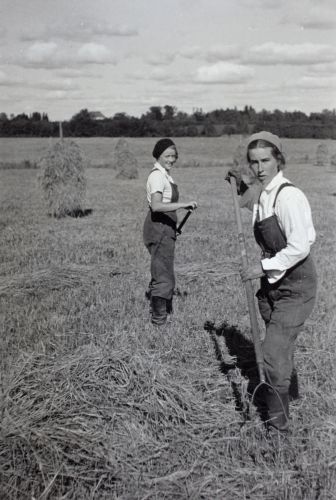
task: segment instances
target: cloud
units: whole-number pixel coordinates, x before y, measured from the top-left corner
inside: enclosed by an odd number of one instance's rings
[[[322,78],[319,76],[304,76],[295,84],[299,87],[305,89],[335,89],[336,85],[336,76],[333,76]]]
[[[21,41],[49,41],[53,39],[58,39],[70,41],[85,41],[90,40],[95,37],[99,37],[103,36],[108,37],[132,37],[138,35],[138,31],[133,27],[125,25],[112,25],[108,23],[100,22],[93,22],[90,20],[81,20],[80,22],[73,24],[66,21],[60,24],[46,26],[41,28],[37,26],[34,30],[23,32],[20,37]]]
[[[178,54],[182,57],[188,59],[194,59],[199,58],[202,53],[202,50],[200,46],[189,46],[191,47],[186,47],[180,50]]]
[[[80,47],[78,54],[79,62],[86,63],[99,63],[97,64],[112,62],[110,51],[103,45],[94,43],[87,43]]]
[[[319,64],[315,65],[309,67],[309,74],[311,74],[315,76],[318,75],[325,76],[329,76],[336,75],[336,62],[332,62],[334,63]]]
[[[44,43],[40,42],[41,43],[36,43],[29,47],[26,54],[27,62],[33,64],[39,64],[44,63],[50,60],[55,54],[57,50],[57,44],[53,42]]]
[[[249,8],[258,9],[271,9],[269,10],[277,9],[282,6],[283,3],[286,3],[286,0],[240,0],[241,4]]]
[[[243,83],[247,81],[254,76],[254,70],[249,67],[237,64],[226,62],[220,62],[213,65],[203,66],[198,68],[195,79],[196,83],[213,83],[211,84],[220,83],[228,84],[239,83]]]
[[[303,28],[308,29],[320,29],[325,30],[334,29],[336,26],[336,17],[335,13],[331,9],[327,9],[320,6],[318,8],[314,7],[305,15],[300,23]]]
[[[244,62],[252,63],[260,65],[276,65],[280,64],[295,65],[315,64],[321,62],[331,62],[336,60],[336,51],[334,47],[329,45],[323,44],[304,43],[302,44],[280,44],[272,42],[266,42],[264,44],[252,47],[249,49],[244,57]]]
[[[285,14],[279,23],[283,25],[289,25],[293,24],[298,26],[303,29],[314,30],[333,30],[336,26],[336,4],[325,2],[323,6],[322,0],[319,0],[319,5],[308,6],[308,4],[304,10],[297,2],[290,14]]]
[[[66,68],[72,68],[79,65],[86,64],[115,64],[115,60],[106,46],[101,44],[89,43],[81,45],[77,50],[60,47],[54,42],[37,42],[30,46],[19,60],[11,60],[11,64],[15,64],[24,67],[29,67],[37,69]]]

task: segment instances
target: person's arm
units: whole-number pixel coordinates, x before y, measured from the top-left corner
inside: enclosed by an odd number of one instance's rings
[[[194,209],[198,207],[196,201],[184,202],[172,202],[164,203],[162,200],[162,192],[156,192],[151,194],[151,210],[154,212],[168,212],[175,211],[181,209]]]

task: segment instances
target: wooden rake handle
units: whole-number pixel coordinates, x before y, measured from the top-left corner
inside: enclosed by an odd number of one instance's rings
[[[251,280],[247,280],[245,284],[251,328],[252,335],[256,359],[260,382],[265,383],[265,374],[263,357],[258,323],[255,304],[254,292]],[[245,241],[242,224],[239,202],[237,192],[236,178],[234,176],[230,176],[230,182],[236,217],[238,236],[242,263],[244,267],[247,267],[248,263]]]

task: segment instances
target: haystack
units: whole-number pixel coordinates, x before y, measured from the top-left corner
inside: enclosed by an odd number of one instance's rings
[[[49,148],[46,154],[39,162],[40,172],[39,177],[39,181],[50,215],[57,217],[62,217],[68,215],[73,215],[82,211],[86,190],[85,161],[82,153],[78,145],[72,141],[60,140]]]
[[[329,153],[327,144],[323,143],[319,143],[317,147],[314,165],[317,166],[325,166],[329,165]]]
[[[335,153],[331,156],[330,160],[330,164],[331,166],[336,168],[336,153]]]
[[[128,143],[126,139],[122,138],[118,140],[115,149],[115,165],[118,172],[116,179],[134,179],[138,178],[138,163],[136,158],[132,152],[130,151]]]

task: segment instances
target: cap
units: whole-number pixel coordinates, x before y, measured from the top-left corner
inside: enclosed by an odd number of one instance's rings
[[[175,144],[171,139],[167,138],[162,138],[164,139],[160,139],[155,145],[152,154],[155,159],[158,159],[164,151],[170,147],[175,147],[176,150],[176,146]]]
[[[281,152],[282,152],[282,145],[279,137],[276,135],[270,132],[266,131],[260,131],[260,132],[252,134],[248,139],[247,144],[247,149],[251,143],[258,140],[263,140],[268,142],[274,146]]]

